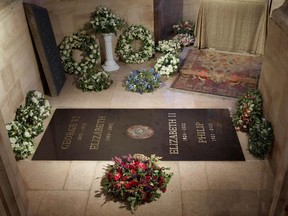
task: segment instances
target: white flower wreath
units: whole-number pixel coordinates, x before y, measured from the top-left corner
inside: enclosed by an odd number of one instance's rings
[[[155,43],[151,32],[145,27],[141,25],[132,25],[124,31],[120,37],[117,43],[116,50],[117,55],[121,58],[120,59],[126,63],[131,63],[129,64],[138,63],[143,63],[147,61],[152,57],[155,52],[154,47],[155,47]],[[134,41],[139,41],[141,42],[141,46],[138,51],[133,51],[132,46],[132,42]]]
[[[13,151],[17,160],[26,158],[35,152],[34,143],[33,145],[32,138],[32,133],[31,129],[25,126],[20,122],[16,121],[12,121],[12,122],[6,125],[6,127],[11,145]]]
[[[64,66],[64,68],[67,73],[74,74],[79,74],[85,72],[89,69],[95,67],[99,59],[100,55],[99,46],[95,39],[92,37],[79,33],[73,33],[73,35],[64,37],[64,38],[59,47],[60,49],[61,60]],[[77,49],[83,51],[83,57],[79,63],[74,60],[73,55],[73,49]]]
[[[42,117],[40,118],[45,119],[49,117],[51,113],[51,107],[50,103],[42,93],[36,90],[30,90],[27,94],[25,99],[26,101],[26,102],[25,106],[28,107],[28,105],[31,109],[38,110],[39,110],[39,117]]]
[[[104,71],[99,71],[96,69],[91,69],[93,70],[89,70],[87,73],[83,73],[79,79],[78,80],[79,85],[83,92],[84,91],[96,91],[96,92],[104,90],[109,88],[109,87],[113,82],[109,74]]]
[[[180,51],[181,53],[181,45],[179,41],[175,40],[162,40],[158,42],[158,46],[156,47],[156,51],[167,54],[167,53],[178,54]]]
[[[43,120],[49,116],[51,112],[51,106],[49,102],[42,93],[36,90],[32,90],[27,93],[25,100],[26,101],[25,106],[21,106],[17,109],[15,119],[10,123],[6,125],[6,127],[12,148],[14,153],[17,160],[26,158],[34,153],[34,145],[32,139],[41,133],[44,129],[43,124]]]
[[[169,78],[169,75],[176,73],[179,67],[180,62],[179,57],[176,56],[176,55],[169,53],[164,56],[160,57],[157,61],[154,67],[156,72],[157,72],[162,76],[168,76]]]

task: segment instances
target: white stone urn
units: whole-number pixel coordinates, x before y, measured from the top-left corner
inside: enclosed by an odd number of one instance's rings
[[[105,47],[106,59],[105,63],[102,65],[103,69],[108,72],[113,71],[117,71],[119,69],[119,65],[115,62],[113,55],[112,42],[112,38],[114,34],[115,33],[106,33],[108,34],[103,34],[105,43]]]

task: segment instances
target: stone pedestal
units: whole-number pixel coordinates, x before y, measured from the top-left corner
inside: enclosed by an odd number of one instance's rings
[[[108,72],[113,71],[117,71],[119,68],[119,66],[115,61],[113,57],[112,40],[113,33],[109,33],[111,34],[103,34],[105,43],[105,47],[106,59],[105,63],[102,65],[103,69]]]

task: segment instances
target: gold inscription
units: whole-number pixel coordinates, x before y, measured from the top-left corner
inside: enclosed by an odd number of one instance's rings
[[[108,142],[112,141],[111,140],[112,133],[113,127],[113,123],[109,123],[108,126],[108,131],[106,135],[105,141]]]
[[[182,138],[183,142],[187,142],[188,140],[187,128],[186,123],[181,123],[182,133]]]
[[[213,123],[208,123],[210,134],[211,140],[212,142],[216,142],[216,137],[214,128]]]
[[[75,133],[75,131],[77,127],[78,123],[80,119],[80,116],[72,116],[71,121],[70,119],[70,124],[69,124],[63,140],[61,145],[61,149],[65,149],[65,150],[70,148],[71,143]]]
[[[198,141],[198,143],[207,143],[206,135],[205,130],[204,124],[198,122],[194,123],[196,124],[196,129]]]
[[[80,126],[80,131],[77,138],[78,141],[81,141],[83,138],[84,133],[87,123],[82,123],[81,128]]]
[[[105,124],[106,116],[99,116],[97,120],[96,124],[91,141],[90,146],[90,150],[98,150],[99,148],[100,143],[103,130],[103,128]]]
[[[179,154],[178,142],[177,125],[176,117],[176,113],[168,113],[168,118],[169,136],[169,150],[170,154]]]

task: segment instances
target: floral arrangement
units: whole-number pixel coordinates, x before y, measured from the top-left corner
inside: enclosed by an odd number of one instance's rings
[[[244,132],[248,132],[248,150],[251,154],[260,159],[263,159],[270,150],[273,143],[274,139],[273,129],[271,123],[263,117],[262,106],[262,98],[259,90],[255,90],[253,91],[249,91],[244,94],[238,101],[236,105],[236,111],[232,117],[232,121],[234,125],[236,130]]]
[[[49,102],[41,92],[34,90],[32,90],[27,93],[25,101],[26,101],[25,104],[26,107],[34,107],[33,109],[35,110],[39,110],[39,116],[43,119],[45,119],[50,116],[51,112],[51,106]]]
[[[178,43],[180,43],[182,47],[186,47],[194,44],[195,40],[193,36],[189,34],[178,34],[176,35],[172,38],[172,39],[176,41],[178,41]]]
[[[23,125],[25,125],[25,127],[31,129],[31,138],[35,138],[38,135],[44,131],[43,122],[42,118],[40,114],[40,110],[38,109],[34,109],[34,107],[27,106],[23,107],[21,106],[17,109],[16,113],[15,120],[22,124]]]
[[[168,76],[168,77],[173,74],[176,73],[179,67],[180,63],[179,57],[176,56],[176,55],[169,53],[164,56],[163,56],[158,59],[157,59],[156,63],[154,67],[156,72],[160,74],[162,76]]]
[[[12,121],[12,122],[6,125],[6,130],[7,130],[12,149],[14,153],[17,160],[24,159],[26,158],[35,152],[34,145],[32,141],[32,134],[30,130],[21,123],[17,121]]]
[[[106,89],[110,88],[109,87],[112,83],[113,82],[109,74],[108,74],[104,71],[99,71],[95,69],[92,69],[87,72],[82,74],[78,80],[79,85],[83,92],[84,91],[100,91]]]
[[[99,6],[101,7],[96,8],[96,11],[91,15],[90,24],[91,24],[93,29],[98,33],[112,33],[116,34],[116,31],[120,29],[125,26],[125,21],[119,17],[114,14],[111,9],[108,9],[110,8]]]
[[[185,20],[187,21],[183,21],[177,24],[172,26],[173,29],[176,34],[188,34],[194,36],[194,32],[195,26],[194,22],[190,20]]]
[[[260,93],[258,89],[254,91],[249,91],[245,93],[242,97],[240,97],[236,104],[236,111],[234,115],[232,117],[232,121],[235,128],[243,132],[248,132],[250,128],[254,125],[257,120],[262,118],[262,98]]]
[[[182,48],[180,43],[178,42],[180,41],[174,40],[163,40],[158,42],[158,46],[156,47],[156,51],[163,53],[167,53],[178,54],[178,53],[182,51],[181,50]]]
[[[59,46],[60,51],[61,61],[64,67],[65,72],[67,73],[74,74],[78,74],[86,72],[87,70],[92,68],[95,67],[98,62],[100,55],[100,53],[99,46],[94,37],[92,37],[85,35],[81,33],[73,33],[73,35],[71,36],[66,36],[62,41]],[[73,57],[73,49],[77,49],[83,51],[83,57],[80,62],[76,62],[74,58]]]
[[[169,170],[169,168],[161,167],[158,164],[160,158],[152,154],[150,158],[142,155],[133,155],[135,156],[127,155],[129,156],[117,157],[113,158],[114,164],[108,166],[105,176],[102,181],[102,185],[107,194],[112,196],[117,199],[126,203],[128,202],[132,213],[141,204],[154,201],[161,196],[159,190],[164,193],[171,178],[173,173],[166,174],[164,170]]]
[[[25,107],[21,106],[17,109],[15,119],[10,123],[6,125],[6,127],[12,148],[14,153],[17,160],[26,158],[35,152],[34,147],[32,140],[34,138],[42,132],[43,132],[43,120],[49,116],[51,112],[51,106],[48,100],[44,96],[40,91],[32,90],[27,93],[25,100]]]
[[[119,38],[116,47],[116,53],[123,62],[130,64],[137,63],[137,64],[146,62],[147,61],[154,55],[155,51],[154,52],[155,43],[151,32],[145,27],[141,25],[132,25],[123,32]],[[134,41],[139,41],[141,42],[141,46],[138,50],[134,51],[132,47],[132,42]]]
[[[160,74],[155,72],[153,68],[152,68],[149,70],[142,69],[141,71],[135,70],[130,73],[126,81],[126,90],[134,92],[145,93],[143,92],[149,93],[147,92],[152,92],[157,88],[159,88],[162,83],[161,84],[160,78]]]
[[[270,122],[269,122],[264,118],[260,118],[262,119],[256,119],[256,121],[254,125],[249,129],[248,136],[249,136],[248,143],[248,150],[251,154],[260,159],[264,159],[265,155],[269,153],[270,150],[274,140],[274,136],[272,127]]]

